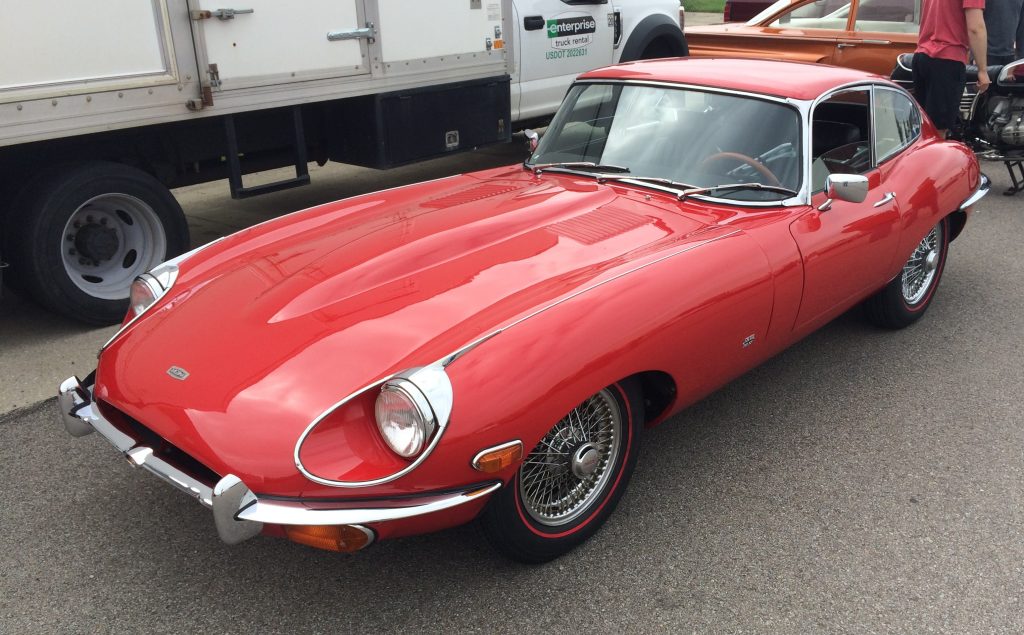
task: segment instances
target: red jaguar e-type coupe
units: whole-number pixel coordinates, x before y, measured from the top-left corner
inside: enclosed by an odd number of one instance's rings
[[[67,379],[59,390],[64,423],[74,436],[97,431],[129,459],[210,507],[221,538],[231,544],[264,533],[331,550],[356,551],[376,540],[433,531],[477,519],[497,549],[524,562],[548,561],[587,539],[608,518],[626,488],[644,432],[862,301],[871,320],[885,327],[904,327],[918,319],[932,302],[953,240],[988,187],[970,150],[940,137],[907,92],[882,78],[847,69],[771,61],[681,59],[621,65],[586,73],[575,83],[550,127],[525,164],[462,175],[323,205],[251,228],[163,264],[136,281],[126,324],[103,348],[95,376]]]

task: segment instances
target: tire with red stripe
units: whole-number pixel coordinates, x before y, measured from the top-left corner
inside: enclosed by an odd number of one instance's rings
[[[636,462],[638,440],[643,418],[643,406],[638,381],[627,380],[608,386],[585,400],[554,425],[526,457],[516,474],[506,486],[497,492],[481,516],[480,523],[485,535],[495,548],[512,559],[529,563],[542,563],[558,557],[585,541],[598,530],[611,514],[623,494]]]
[[[948,252],[950,236],[949,220],[947,216],[933,227],[916,247],[900,273],[883,288],[865,301],[864,306],[868,320],[883,328],[898,329],[906,327],[920,319],[932,302],[943,272]]]

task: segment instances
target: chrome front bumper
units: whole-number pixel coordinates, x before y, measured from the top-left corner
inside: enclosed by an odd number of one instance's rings
[[[133,467],[144,468],[175,488],[195,498],[212,511],[219,536],[226,544],[236,544],[260,534],[264,524],[291,525],[353,525],[367,531],[362,525],[411,518],[452,508],[487,496],[501,487],[501,482],[487,484],[463,491],[450,492],[411,500],[388,501],[387,507],[366,507],[365,499],[357,506],[334,501],[329,502],[267,499],[258,497],[235,475],[226,475],[211,487],[155,455],[154,449],[141,444],[139,440],[123,432],[102,416],[89,388],[85,387],[77,377],[70,377],[60,385],[58,396],[60,412],[67,431],[77,438],[96,431],[122,453]]]

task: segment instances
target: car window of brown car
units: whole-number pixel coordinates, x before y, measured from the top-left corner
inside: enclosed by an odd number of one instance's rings
[[[920,10],[921,0],[862,0],[859,5],[854,26],[855,31],[865,31],[899,33],[918,33],[920,26]]]
[[[864,174],[872,169],[872,162],[870,138],[870,91],[867,87],[836,93],[817,105],[812,114],[811,142],[812,146],[812,192],[824,190],[826,177],[830,174]]]
[[[771,27],[811,29],[846,30],[849,13],[850,3],[845,0],[813,0],[792,9],[767,25]]]

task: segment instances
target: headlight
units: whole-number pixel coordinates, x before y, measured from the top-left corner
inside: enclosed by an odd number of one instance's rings
[[[378,427],[386,443],[394,452],[403,457],[410,458],[420,453],[433,433],[436,426],[434,414],[422,392],[412,382],[402,379],[386,383],[377,398],[375,405],[375,416]]]
[[[156,281],[148,275],[144,275],[136,278],[132,284],[130,290],[130,301],[129,306],[128,319],[132,319],[143,313],[147,309],[155,303],[164,292]]]

